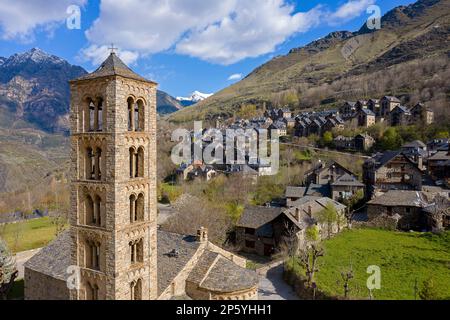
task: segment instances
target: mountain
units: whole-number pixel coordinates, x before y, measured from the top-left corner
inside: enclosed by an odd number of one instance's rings
[[[169,114],[177,111],[182,109],[183,105],[176,99],[168,94],[162,91],[158,90],[157,93],[157,110],[159,114]]]
[[[170,120],[180,122],[222,116],[232,116],[239,106],[246,103],[252,103],[262,107],[264,101],[267,107],[289,105],[294,110],[336,108],[342,101],[384,96],[388,94],[401,96],[404,102],[426,102],[436,109],[442,109],[450,102],[447,93],[450,89],[450,66],[448,62],[450,54],[450,0],[420,0],[410,5],[397,7],[388,12],[382,17],[380,30],[371,30],[365,25],[355,32],[345,31],[334,32],[301,48],[294,48],[286,55],[277,57],[257,68],[242,80],[223,90],[206,100],[199,102],[194,108],[188,107],[170,116]]]
[[[194,91],[189,97],[178,97],[176,98],[184,107],[191,106],[201,101],[205,100],[213,95],[214,94],[208,94],[202,93],[198,91]]]
[[[60,58],[46,53],[39,49],[35,48],[21,54],[16,54],[6,59],[0,65],[0,113],[8,112],[15,114],[14,121],[9,125],[13,126],[20,122],[27,122],[33,126],[49,132],[60,132],[68,129],[68,115],[70,94],[68,80],[78,77],[86,73],[83,68],[71,65],[66,61]]]

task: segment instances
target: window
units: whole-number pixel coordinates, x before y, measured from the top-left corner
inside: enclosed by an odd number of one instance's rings
[[[142,300],[142,280],[140,279],[136,280],[138,281],[133,281],[130,285],[131,300]]]
[[[139,263],[143,263],[144,261],[144,257],[143,252],[144,246],[143,239],[139,239],[141,240],[134,241],[129,243],[130,253],[130,261],[132,265]]]
[[[88,244],[86,248],[87,252],[86,253],[86,267],[90,269],[100,271],[100,246],[98,243],[92,242],[88,242]]]
[[[134,148],[130,148],[129,151],[129,164],[130,178],[134,178],[135,176],[135,167],[136,161],[135,159],[136,155],[135,150]]]
[[[129,149],[129,168],[130,178],[132,179],[142,177],[144,177],[144,150],[141,146],[136,153],[136,151],[134,147],[133,147]]]
[[[95,172],[95,164],[94,153],[92,149],[93,148],[87,148],[86,153],[86,179],[91,180],[94,178]]]
[[[255,241],[246,241],[245,244],[246,247],[252,249],[256,248],[255,247]]]
[[[100,98],[97,103],[97,110],[96,115],[97,119],[96,126],[96,131],[100,131],[99,132],[103,131],[103,99]]]
[[[128,108],[128,131],[134,131],[134,113],[133,108],[134,102],[132,98],[130,98],[127,100]]]
[[[88,119],[89,123],[88,121],[89,126],[88,127],[88,131],[90,132],[94,131],[96,114],[95,109],[95,105],[93,101],[91,100],[88,107],[88,115],[89,113]]]
[[[99,289],[97,285],[95,284],[88,283],[87,286],[87,297],[86,295],[87,300],[95,300],[93,301],[99,300]]]
[[[102,150],[101,148],[97,148],[94,153],[92,148],[88,147],[86,150],[85,169],[86,172],[85,177],[86,180],[98,180],[98,181],[102,180],[102,165],[103,159],[102,154]]]
[[[143,101],[142,100],[138,100],[136,104],[135,112],[137,113],[136,130],[137,131],[145,131],[145,106]]]

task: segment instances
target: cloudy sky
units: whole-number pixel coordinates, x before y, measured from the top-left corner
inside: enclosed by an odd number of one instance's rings
[[[285,54],[292,48],[301,46],[337,30],[358,30],[368,17],[367,8],[374,4],[380,7],[383,14],[394,7],[415,2],[410,0],[211,0],[0,0],[0,56],[7,57],[14,53],[26,51],[35,46],[66,59],[71,63],[81,65],[90,72],[107,57],[110,42],[119,48],[119,56],[136,71],[146,77],[159,82],[162,89],[175,96],[185,96],[196,90],[208,93],[217,91],[239,80],[261,64],[278,55]],[[77,7],[81,15],[79,29],[77,23]]]

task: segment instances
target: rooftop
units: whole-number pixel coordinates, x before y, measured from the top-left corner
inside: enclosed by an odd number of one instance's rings
[[[111,53],[107,59],[102,63],[98,69],[93,72],[86,75],[80,77],[72,81],[78,81],[89,80],[103,77],[116,76],[120,76],[122,77],[140,81],[152,83],[157,84],[154,82],[146,79],[137,74],[128,67],[115,53]]]
[[[238,227],[243,227],[248,228],[257,229],[266,224],[274,220],[281,214],[282,210],[281,208],[267,207],[251,206],[247,206],[244,211],[240,219],[237,224]]]

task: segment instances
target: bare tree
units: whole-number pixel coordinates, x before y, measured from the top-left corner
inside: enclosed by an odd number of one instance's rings
[[[299,258],[301,264],[304,268],[306,273],[308,284],[310,286],[312,285],[315,275],[319,270],[317,263],[318,258],[324,256],[324,250],[316,245],[314,244],[308,248],[302,251]]]
[[[344,295],[345,299],[347,299],[349,298],[350,286],[350,280],[354,278],[354,274],[351,266],[350,269],[346,271],[342,271],[341,273],[342,281],[343,279]]]

